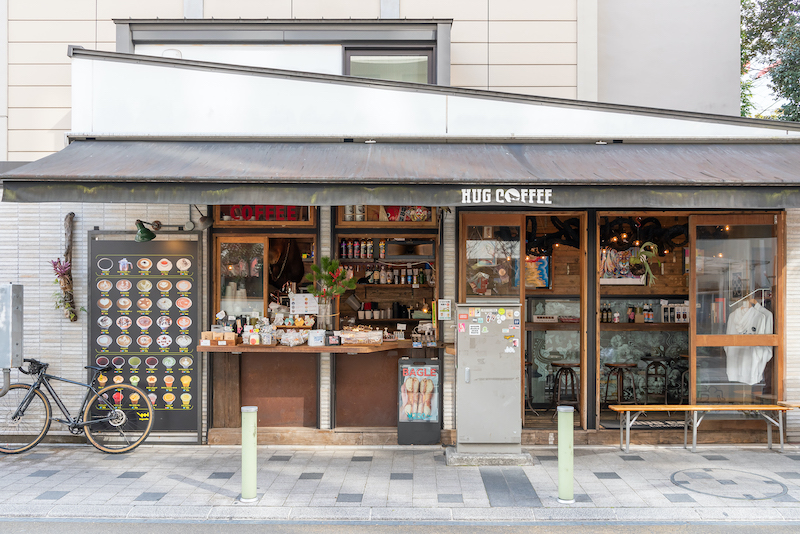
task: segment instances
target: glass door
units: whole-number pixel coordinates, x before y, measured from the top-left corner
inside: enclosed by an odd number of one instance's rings
[[[261,316],[266,312],[268,288],[269,281],[264,268],[267,264],[267,254],[269,250],[269,239],[263,236],[255,235],[251,236],[216,236],[215,247],[214,306],[213,313],[223,311],[228,315],[238,316],[251,314],[256,311]]]
[[[783,214],[759,214],[755,215],[721,215],[692,217],[692,290],[691,349],[688,376],[684,377],[689,402],[717,404],[771,404],[782,398],[782,344],[779,340],[783,318],[781,298],[783,287]]]

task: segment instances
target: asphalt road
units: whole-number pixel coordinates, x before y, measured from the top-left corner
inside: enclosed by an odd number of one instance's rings
[[[173,534],[223,534],[227,533],[246,534],[357,534],[563,534],[579,532],[583,534],[701,534],[796,533],[800,528],[797,524],[720,523],[644,524],[596,523],[557,523],[493,525],[481,524],[371,524],[359,525],[347,524],[248,522],[185,522],[141,521],[121,523],[117,522],[42,520],[26,520],[0,520],[0,532],[7,534],[81,534],[88,532],[111,532],[115,534],[163,534],[166,530]]]

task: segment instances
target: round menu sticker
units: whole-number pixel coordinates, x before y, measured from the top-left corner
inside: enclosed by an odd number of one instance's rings
[[[505,313],[505,309],[503,308],[499,308],[498,313],[500,315],[504,315]]]

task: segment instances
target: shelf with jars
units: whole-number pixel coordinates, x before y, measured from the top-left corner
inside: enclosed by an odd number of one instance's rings
[[[373,205],[346,205],[337,208],[337,227],[368,227],[373,228],[377,227],[398,228],[436,228],[438,224],[438,208],[427,206],[403,206]]]

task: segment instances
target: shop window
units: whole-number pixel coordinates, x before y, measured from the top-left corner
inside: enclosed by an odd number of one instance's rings
[[[345,61],[344,70],[346,75],[395,81],[419,83],[435,83],[434,75],[433,54],[433,49],[371,49],[349,48],[345,50]]]

